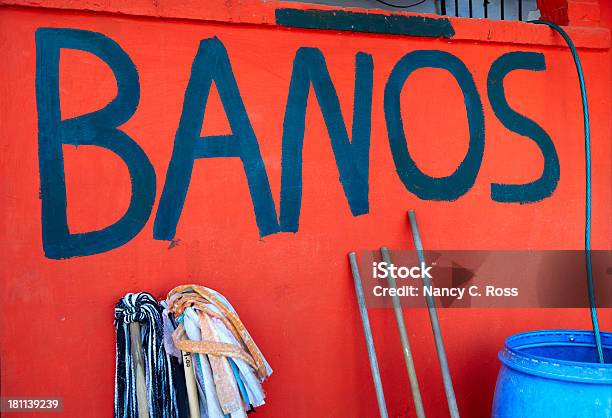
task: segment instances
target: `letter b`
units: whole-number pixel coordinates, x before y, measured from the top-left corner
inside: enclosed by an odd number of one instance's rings
[[[48,258],[58,259],[96,254],[116,248],[131,240],[144,226],[150,215],[155,196],[155,172],[144,151],[126,134],[117,128],[133,115],[138,105],[140,92],[137,71],[131,59],[116,42],[102,34],[83,30],[42,28],[36,31],[36,90],[38,117],[39,164],[42,207],[42,227],[43,249]],[[99,146],[113,152],[123,160],[130,172],[132,192],[128,209],[118,221],[100,230],[71,234],[68,227],[66,208],[66,189],[62,144]],[[110,67],[117,81],[117,96],[101,110],[64,120],[61,119],[59,88],[59,60],[62,47],[89,52],[102,60]]]

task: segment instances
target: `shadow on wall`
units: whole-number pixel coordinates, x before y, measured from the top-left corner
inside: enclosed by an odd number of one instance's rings
[[[519,2],[522,1],[523,16],[523,20],[528,20],[537,19],[540,15],[536,2],[537,0],[457,0],[459,12],[458,15],[462,17],[470,17],[470,3],[472,3],[472,17],[477,18],[484,18],[485,14],[484,5],[485,1],[488,3],[487,10],[488,18],[496,20],[501,19],[501,4],[504,3],[504,20],[519,20]],[[393,11],[403,10],[418,13],[426,13],[441,14],[441,6],[442,0],[383,0],[383,2],[376,0],[283,0],[287,2],[292,2],[318,4],[347,7],[372,8]],[[446,0],[446,14],[456,16],[455,5],[455,0]]]

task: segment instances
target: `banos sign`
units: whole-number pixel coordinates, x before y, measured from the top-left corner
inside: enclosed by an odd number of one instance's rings
[[[100,33],[82,30],[58,28],[39,28],[36,33],[36,87],[39,135],[39,161],[42,207],[43,249],[48,258],[58,259],[96,254],[114,249],[126,243],[139,233],[150,217],[156,195],[156,174],[149,159],[136,140],[118,128],[136,113],[140,97],[139,73],[129,55],[112,39]],[[354,217],[369,213],[369,162],[374,60],[368,52],[358,52],[355,57],[353,121],[350,136],[340,110],[339,99],[321,50],[309,46],[296,49],[282,129],[282,159],[280,214],[277,213],[259,146],[233,72],[230,58],[221,40],[213,37],[201,41],[191,69],[191,75],[184,97],[183,108],[154,223],[153,239],[172,240],[183,208],[195,160],[205,158],[237,158],[241,161],[248,184],[260,237],[281,232],[296,232],[299,227],[302,186],[302,156],[307,102],[311,85],[326,125],[344,193]],[[477,178],[483,158],[485,139],[482,100],[470,72],[462,60],[450,53],[439,50],[417,50],[405,54],[395,65],[384,88],[384,111],[389,143],[397,174],[407,190],[423,200],[453,201],[468,192]],[[418,168],[408,149],[400,109],[400,95],[407,79],[414,71],[428,68],[443,69],[454,77],[463,94],[469,129],[469,145],[466,155],[450,176],[431,177]],[[69,233],[64,165],[62,148],[64,144],[97,146],[109,150],[122,159],[130,173],[132,190],[129,207],[118,221],[100,230],[81,233]],[[487,96],[495,115],[507,129],[532,140],[538,147],[544,162],[541,176],[525,184],[491,184],[490,196],[493,201],[508,203],[529,203],[548,198],[555,190],[560,176],[559,160],[553,141],[537,123],[512,109],[506,99],[503,82],[505,77],[514,70],[544,71],[546,67],[543,54],[531,52],[509,52],[498,57],[488,70]],[[79,50],[95,55],[109,66],[117,82],[117,96],[103,108],[94,112],[62,120],[60,111],[59,58],[61,49]],[[200,133],[209,93],[214,81],[232,131],[230,135],[200,137]]]

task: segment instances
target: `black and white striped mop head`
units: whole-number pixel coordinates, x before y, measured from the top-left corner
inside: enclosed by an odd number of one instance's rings
[[[174,384],[175,373],[170,359],[165,350],[163,343],[163,331],[162,308],[150,293],[127,293],[115,306],[116,352],[116,364],[114,418],[138,418],[138,412],[136,394],[136,379],[133,359],[131,353],[129,323],[136,321],[140,323],[147,392],[147,400],[150,416],[154,418],[174,418],[178,417]]]

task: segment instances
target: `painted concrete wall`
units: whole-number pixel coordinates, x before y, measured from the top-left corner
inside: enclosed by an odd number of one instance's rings
[[[160,298],[175,285],[192,281],[217,289],[231,300],[276,372],[266,384],[268,404],[257,413],[263,417],[375,416],[377,408],[346,253],[380,247],[411,248],[405,210],[416,208],[425,245],[433,249],[580,249],[583,241],[583,148],[579,92],[571,57],[545,29],[514,23],[483,23],[485,34],[472,22],[450,20],[456,34],[472,33],[473,40],[398,36],[280,28],[276,26],[143,17],[135,5],[132,16],[27,7],[0,7],[2,151],[0,155],[1,213],[0,303],[4,309],[0,337],[2,360],[2,395],[53,395],[65,397],[65,416],[107,417],[112,413],[114,362],[113,305],[125,292],[147,290]],[[154,201],[150,214],[136,214],[130,226],[144,218],[144,227],[129,242],[106,241],[104,246],[87,246],[77,239],[72,245],[53,228],[63,212],[54,210],[42,221],[42,202],[54,202],[47,193],[58,193],[57,184],[49,186],[39,164],[54,133],[40,121],[58,122],[59,116],[53,114],[52,57],[40,55],[50,40],[40,28],[68,28],[100,33],[95,39],[112,39],[133,63],[138,75],[139,101],[133,115],[123,107],[108,117],[124,114],[120,129],[140,146],[155,172]],[[475,179],[457,199],[419,197],[400,180],[391,150],[383,98],[391,72],[403,56],[416,50],[436,50],[462,61],[474,82],[484,117],[484,148]],[[289,179],[302,195],[298,225],[295,229],[295,189],[281,190],[283,170],[297,169],[296,159],[283,160],[283,122],[290,93],[294,62],[300,48],[308,48],[305,61],[315,69],[323,56],[339,102],[348,136],[352,137],[356,54],[362,53],[361,79],[366,87],[370,56],[373,70],[367,206],[363,206],[362,183],[351,183],[366,166],[345,151],[356,172],[341,178],[330,139],[319,101],[311,89],[307,107],[303,151],[302,186]],[[517,332],[543,328],[589,328],[587,310],[456,310],[439,311],[460,409],[465,417],[487,417],[498,368],[496,355],[505,337]],[[468,116],[459,84],[443,69],[419,69],[409,77],[401,94],[401,111],[410,152],[419,169],[431,177],[452,175],[469,150]],[[73,235],[102,229],[122,218],[132,197],[128,168],[114,152],[94,146],[62,145],[67,201],[67,226]],[[609,32],[589,29],[575,31],[584,65],[592,114],[594,170],[593,248],[612,249],[612,149],[611,145],[612,93]],[[256,141],[271,194],[260,183],[250,189],[243,163],[236,157],[197,159],[174,236],[153,231],[159,208],[182,116],[192,117],[201,137],[241,133]],[[527,183],[540,177],[546,159],[535,142],[505,128],[488,99],[487,79],[491,65],[503,55],[520,51],[543,55],[545,71],[513,70],[503,84],[511,108],[535,121],[552,140],[560,169],[559,181],[535,201],[524,204],[494,201],[491,183]],[[58,75],[61,119],[70,119],[103,108],[125,85],[118,86],[110,67],[90,52],[62,49]],[[370,312],[392,416],[413,417],[399,343],[390,310]],[[429,416],[446,416],[442,386],[426,311],[418,310],[405,313]],[[186,89],[202,71],[190,74],[199,46],[214,46],[218,58],[226,52],[249,122],[234,97],[223,105],[217,91],[233,92],[227,69],[220,69],[200,123],[197,108],[191,114],[185,103]],[[256,218],[251,194],[257,194],[280,219],[278,226]],[[601,310],[602,328],[612,329],[611,310]],[[602,2],[602,19],[609,28],[610,6]],[[145,187],[138,186],[134,200],[146,201]],[[322,102],[334,102],[330,88],[321,94]],[[168,194],[168,207],[176,209],[177,194]],[[253,14],[232,21],[248,21],[261,9],[253,6]],[[351,209],[346,189],[358,198]],[[248,161],[258,161],[250,143]],[[37,30],[39,35],[37,101]],[[85,127],[75,137],[88,138]],[[487,31],[492,42],[481,42]],[[133,102],[133,90],[126,97]]]

